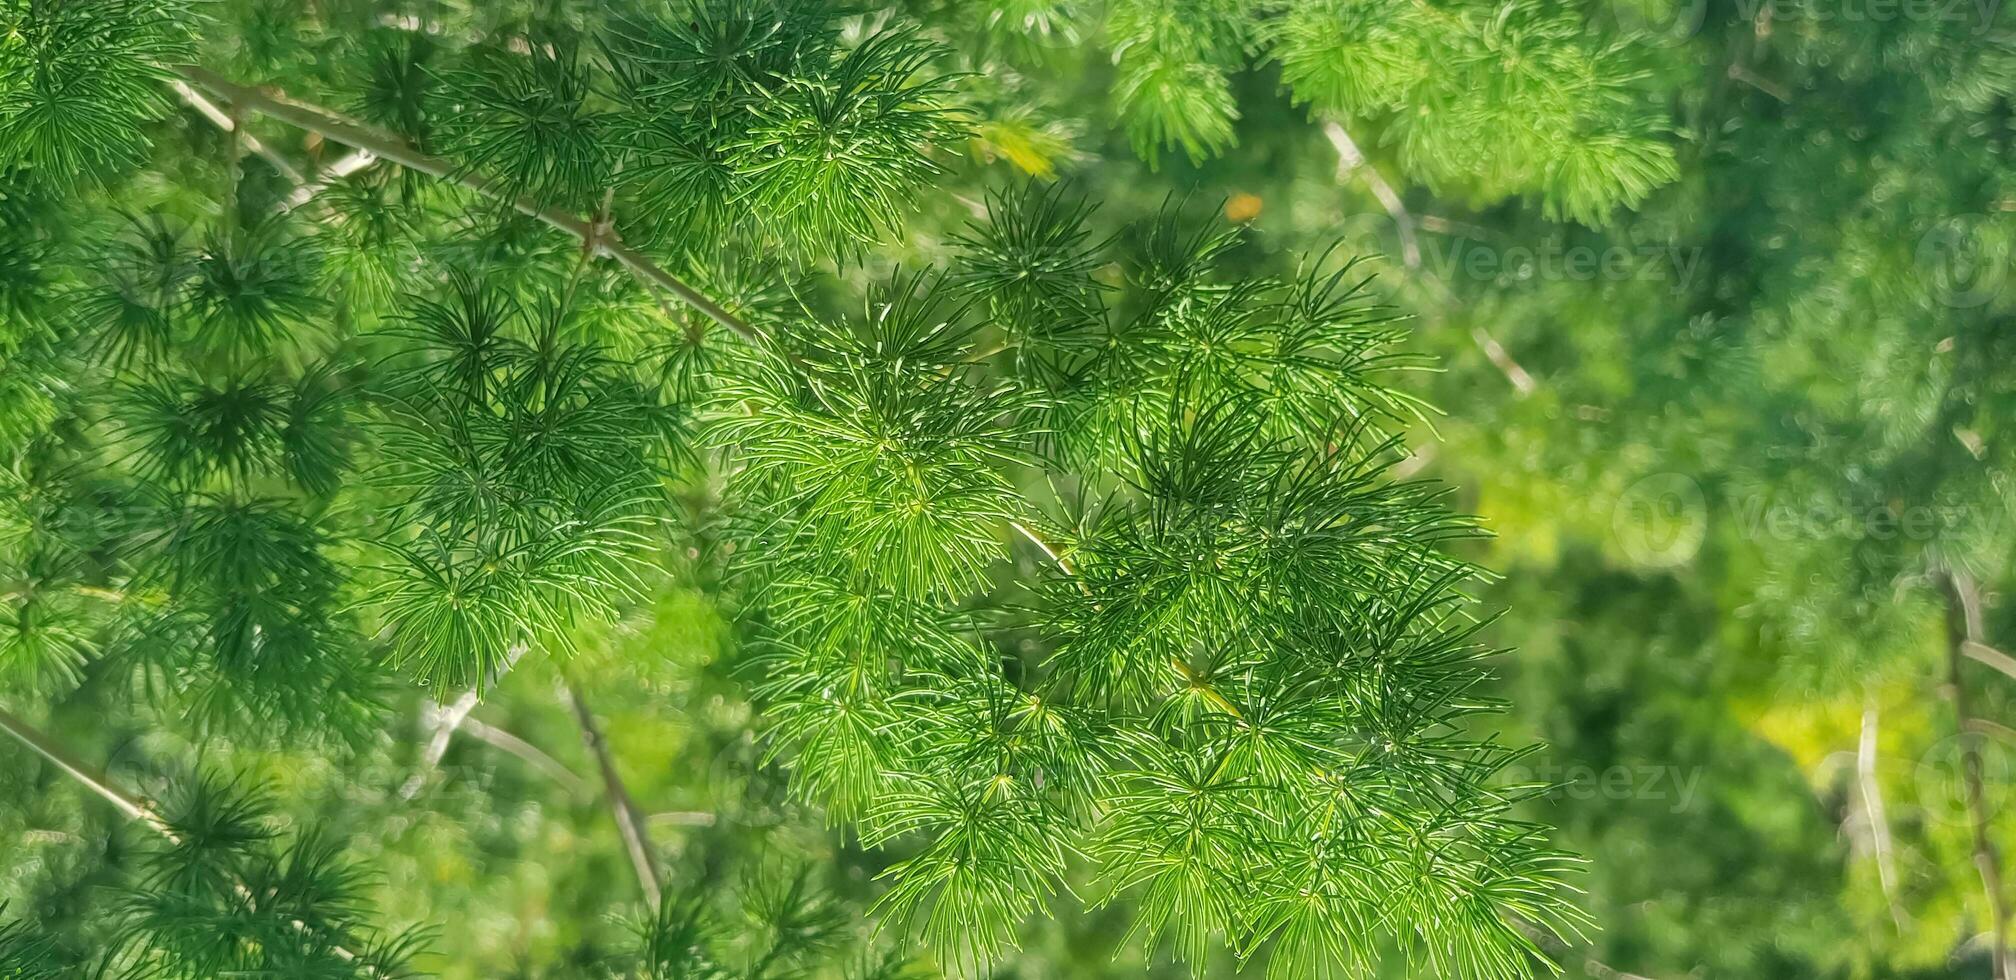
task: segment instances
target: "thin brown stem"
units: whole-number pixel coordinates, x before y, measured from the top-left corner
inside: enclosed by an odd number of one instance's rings
[[[127,817],[138,821],[172,844],[182,844],[182,838],[150,803],[115,786],[103,771],[81,760],[58,743],[16,715],[0,707],[0,728],[50,763],[111,804]],[[233,879],[231,885],[234,892],[249,905],[255,897],[244,881]],[[343,946],[331,944],[326,948],[340,959],[353,962],[357,955]],[[288,918],[291,927],[305,933],[311,928],[299,918]],[[377,976],[377,969],[366,966],[366,976]]]
[[[1880,716],[1875,699],[1871,695],[1862,717],[1856,760],[1857,783],[1872,848],[1877,865],[1879,884],[1894,924],[1901,932],[1906,926],[1907,918],[1896,894],[1896,875],[1890,826],[1876,773]]]
[[[588,792],[588,784],[566,766],[528,741],[502,728],[488,724],[474,718],[466,718],[461,729],[474,738],[520,759],[536,770],[562,784],[571,794],[582,795]]]
[[[209,90],[243,108],[313,132],[416,171],[453,182],[511,205],[514,209],[582,240],[585,247],[595,254],[609,257],[648,285],[671,294],[721,326],[754,343],[762,339],[761,332],[623,242],[612,229],[603,228],[571,212],[522,197],[513,197],[495,182],[442,158],[420,151],[402,139],[343,118],[329,110],[280,95],[268,89],[244,86],[199,66],[187,65],[171,68],[184,81]]]
[[[1339,155],[1338,176],[1339,181],[1349,180],[1355,175],[1360,177],[1394,222],[1400,238],[1403,262],[1409,270],[1421,267],[1421,255],[1415,231],[1415,220],[1396,191],[1368,161],[1346,129],[1339,123],[1333,120],[1323,123],[1323,131]]]
[[[283,202],[280,209],[283,213],[298,210],[327,188],[376,162],[377,156],[369,150],[358,149],[318,172],[314,180],[297,187]]]
[[[419,793],[445,756],[455,734],[481,700],[485,685],[480,683],[457,697],[455,701],[445,707],[433,705],[434,710],[429,719],[432,729],[419,767],[400,788],[401,799],[411,800]],[[494,686],[507,674],[527,651],[527,645],[521,642],[509,647],[504,659],[487,683]]]
[[[1972,857],[1983,886],[1992,945],[1991,954],[1994,980],[2011,980],[2007,929],[2009,916],[1998,855],[1988,833],[1990,818],[1986,807],[1980,743],[1982,735],[1973,725],[1968,691],[1961,673],[1969,644],[1981,645],[1982,624],[1979,593],[1970,576],[1960,571],[1947,571],[1944,576],[1948,596],[1947,617],[1948,646],[1946,696],[1952,703],[1961,751],[1963,789],[1972,831]]]
[[[1969,638],[1963,645],[1962,652],[1968,658],[1998,671],[2016,680],[2016,659],[1993,647]]]
[[[143,799],[118,789],[104,772],[80,759],[22,719],[4,709],[0,709],[0,728],[50,763],[111,804],[128,818],[140,821],[172,842],[179,843],[179,839],[164,819]]]
[[[616,767],[606,742],[595,722],[591,711],[574,684],[564,679],[561,683],[562,691],[572,710],[586,747],[595,760],[601,774],[609,807],[648,905],[655,914],[662,900],[658,875],[644,821]]]
[[[248,132],[243,131],[238,120],[199,93],[186,82],[177,80],[170,84],[183,101],[218,128],[229,133],[245,148],[260,156],[291,182],[297,185],[305,184],[306,179],[302,172],[278,152]]]

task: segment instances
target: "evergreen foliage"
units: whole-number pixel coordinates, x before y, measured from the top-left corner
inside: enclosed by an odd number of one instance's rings
[[[1500,0],[1008,0],[838,8],[805,0],[556,3],[0,0],[0,727],[22,746],[0,750],[0,976],[1134,977],[1617,976],[2010,976],[2011,732],[2009,342],[2011,40],[1994,14],[1827,18],[1826,6]]]
[[[1389,475],[1420,404],[1395,388],[1403,330],[1353,262],[1326,251],[1289,273],[1231,260],[1251,243],[1170,205],[1116,238],[1094,231],[1092,205],[1057,187],[994,189],[941,268],[852,276],[953,169],[970,133],[957,55],[901,16],[857,17],[793,0],[565,11],[187,10],[124,0],[100,8],[35,0],[9,7],[0,167],[24,177],[7,234],[27,244],[9,278],[8,480],[6,669],[46,700],[120,689],[163,730],[256,744],[281,738],[368,752],[389,703],[425,692],[486,694],[525,658],[567,661],[680,576],[711,583],[745,628],[764,756],[790,772],[793,794],[885,856],[872,904],[884,927],[953,972],[982,972],[1069,895],[1124,910],[1135,942],[1203,972],[1216,956],[1265,957],[1274,976],[1366,973],[1388,958],[1467,977],[1523,977],[1545,960],[1534,936],[1572,936],[1584,920],[1568,899],[1573,860],[1515,810],[1538,789],[1501,776],[1520,751],[1487,735],[1486,645],[1465,591],[1481,574],[1449,549],[1476,532],[1434,486]],[[366,926],[365,883],[312,827],[278,837],[263,801],[199,780],[156,829],[168,845],[140,863],[120,949],[173,975],[403,976],[422,967],[415,938]],[[736,926],[693,895],[667,894],[571,664],[560,673],[650,908],[625,971],[641,976],[802,976],[842,951],[839,908],[803,874],[752,876]],[[1146,67],[1127,67],[1153,140],[1218,147],[1157,100],[1237,36],[1170,37],[1168,12],[1128,8]],[[315,156],[297,189],[286,156],[304,144]],[[890,975],[906,958],[867,951],[868,974]],[[14,735],[76,774],[24,721]],[[163,120],[166,91],[197,111]],[[376,158],[341,172],[342,145]],[[859,288],[858,314],[830,298]]]
[[[1540,200],[1549,216],[1601,227],[1619,207],[1633,207],[1679,176],[1675,147],[1650,85],[1647,64],[1659,38],[1640,32],[1605,30],[1575,5],[1526,0],[1314,0],[1121,0],[1103,5],[988,0],[983,30],[967,44],[987,70],[1043,71],[1085,48],[1111,61],[1111,111],[1126,129],[1135,152],[1152,164],[1178,151],[1194,165],[1228,152],[1240,139],[1242,72],[1260,69],[1315,120],[1366,128],[1405,176],[1443,197],[1486,203],[1520,195]]]

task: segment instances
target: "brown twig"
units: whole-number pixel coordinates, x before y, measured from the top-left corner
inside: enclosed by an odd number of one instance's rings
[[[184,840],[150,803],[116,787],[102,770],[83,761],[18,716],[0,707],[0,728],[47,761],[111,804],[127,817],[138,821],[172,844],[180,845]],[[233,878],[230,883],[235,894],[250,906],[255,897],[244,881]],[[344,961],[355,961],[358,955],[340,945],[329,943],[327,949]],[[286,920],[294,929],[306,933],[310,928],[304,920],[290,917]],[[365,976],[376,976],[378,971],[366,963]]]
[[[1421,271],[1422,264],[1415,219],[1396,190],[1367,159],[1355,141],[1341,123],[1330,119],[1321,128],[1339,155],[1337,174],[1339,182],[1360,178],[1393,220],[1400,239],[1403,265],[1410,271]],[[1475,325],[1471,332],[1473,340],[1491,363],[1512,382],[1519,397],[1529,397],[1537,388],[1537,383],[1484,328]],[[1434,218],[1423,223],[1444,227],[1449,225],[1446,219]]]
[[[1971,577],[1964,572],[1948,570],[1943,576],[1948,596],[1947,613],[1948,646],[1946,695],[1952,704],[1960,740],[1963,790],[1971,824],[1973,861],[1981,879],[1990,922],[1992,974],[1995,980],[2010,980],[2009,949],[2007,931],[2009,917],[1997,852],[1987,834],[1991,819],[1986,807],[1980,745],[1981,733],[1975,730],[1962,670],[1969,644],[1981,645],[1982,625],[1979,593]]]
[[[1752,87],[1783,103],[1789,104],[1792,100],[1791,93],[1781,85],[1757,74],[1739,63],[1732,63],[1727,70],[1729,77]]]
[[[457,697],[455,701],[445,707],[429,702],[433,712],[431,719],[433,726],[419,767],[401,787],[400,795],[403,800],[410,800],[417,796],[444,757],[457,730],[462,727],[482,698],[484,684],[479,683]],[[527,651],[527,645],[521,642],[508,647],[505,658],[487,683],[494,686],[511,670]]]
[[[297,187],[283,202],[280,209],[283,213],[295,211],[305,205],[317,195],[339,181],[370,166],[377,161],[377,157],[372,151],[359,149],[354,151],[320,171],[313,181]]]
[[[658,875],[643,819],[616,767],[605,740],[595,723],[592,713],[574,685],[563,679],[561,689],[573,712],[586,747],[595,760],[602,776],[607,801],[649,908],[655,913],[659,909],[662,899]]]
[[[1962,652],[1966,657],[1996,670],[2012,678],[2016,678],[2016,659],[1993,647],[1969,638],[1962,646]]]
[[[492,181],[445,159],[422,152],[400,138],[356,123],[318,106],[291,99],[267,89],[241,85],[200,66],[187,65],[171,69],[185,81],[218,94],[238,106],[308,130],[408,168],[455,183],[510,204],[516,210],[582,240],[596,254],[611,258],[646,284],[669,293],[718,324],[755,343],[763,337],[757,329],[621,241],[613,229],[603,229],[573,213],[522,197],[513,197]]]
[[[468,735],[520,759],[537,770],[565,786],[569,792],[578,796],[588,793],[588,784],[570,769],[531,743],[508,731],[471,717],[465,719],[461,727]]]
[[[307,178],[286,158],[248,132],[243,131],[237,120],[182,80],[171,81],[171,86],[183,101],[218,128],[232,134],[246,148],[265,159],[281,174],[297,185],[306,183]]]
[[[1499,369],[1511,382],[1521,397],[1531,396],[1537,389],[1537,384],[1531,376],[1505,349],[1500,343],[1481,326],[1473,326],[1471,331],[1473,340],[1491,363]]]
[[[0,728],[50,763],[111,804],[128,818],[140,821],[173,843],[180,843],[179,838],[166,821],[147,801],[118,789],[104,772],[78,758],[20,718],[0,708]]]
[[[1339,155],[1337,174],[1339,181],[1347,181],[1355,175],[1361,178],[1395,223],[1400,238],[1403,262],[1409,270],[1421,267],[1421,255],[1416,235],[1414,219],[1397,192],[1368,161],[1353,139],[1340,123],[1333,120],[1323,123],[1323,131]]]
[[[1857,785],[1876,861],[1880,887],[1894,924],[1900,931],[1905,928],[1908,918],[1896,896],[1894,859],[1887,814],[1876,773],[1879,715],[1873,694],[1865,707],[1861,723],[1856,760]]]

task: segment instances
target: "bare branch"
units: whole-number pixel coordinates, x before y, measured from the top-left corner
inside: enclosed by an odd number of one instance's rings
[[[220,129],[233,133],[246,147],[266,160],[281,174],[297,185],[305,184],[307,178],[282,155],[249,133],[242,131],[232,116],[210,101],[184,81],[174,80],[170,84],[184,101]]]
[[[1393,186],[1369,163],[1355,141],[1340,123],[1330,119],[1323,124],[1323,131],[1340,156],[1337,175],[1341,182],[1360,177],[1394,222],[1400,238],[1403,264],[1408,270],[1421,270],[1421,253],[1415,228],[1416,221]],[[1489,360],[1511,381],[1520,397],[1530,396],[1537,388],[1536,382],[1482,326],[1474,326],[1471,331],[1473,339]],[[1427,223],[1440,227],[1448,227],[1447,219],[1431,218]]]
[[[655,914],[662,900],[658,875],[643,819],[616,767],[605,740],[596,725],[591,711],[573,684],[563,679],[562,691],[574,714],[586,747],[596,761],[602,777],[609,806],[648,905]]]
[[[1856,760],[1857,783],[1876,860],[1880,886],[1894,924],[1900,931],[1904,929],[1908,919],[1895,893],[1896,872],[1889,824],[1876,773],[1879,714],[1873,695],[1866,706],[1862,717]]]
[[[2016,659],[1993,647],[1969,638],[1962,644],[1962,653],[1968,658],[1992,668],[2016,680]]]
[[[1393,219],[1400,238],[1403,262],[1409,270],[1421,267],[1421,255],[1415,231],[1415,222],[1399,195],[1375,168],[1370,166],[1361,150],[1341,124],[1333,120],[1323,123],[1323,131],[1339,155],[1338,180],[1347,181],[1355,175],[1361,176],[1368,188]]]
[[[1982,882],[1988,915],[1994,980],[2011,980],[2007,929],[2009,916],[1998,855],[1988,835],[1989,815],[1985,804],[1979,731],[1975,729],[1961,669],[1970,645],[1984,647],[1979,593],[1971,577],[1964,572],[1949,570],[1944,576],[1948,594],[1947,625],[1948,643],[1946,695],[1953,705],[1960,738],[1963,787],[1971,824],[1973,859]]]
[[[0,708],[0,727],[27,747],[111,804],[129,819],[139,820],[173,843],[179,843],[179,839],[166,822],[149,803],[117,788],[104,772],[78,758],[22,719]]]
[[[410,800],[417,796],[443,759],[457,730],[464,725],[470,714],[481,700],[484,684],[479,684],[462,694],[445,709],[430,700],[427,704],[431,733],[419,767],[402,786],[400,792],[401,799]],[[527,651],[527,645],[521,642],[508,647],[505,658],[487,684],[495,685],[507,674]]]
[[[1529,396],[1537,390],[1537,384],[1528,372],[1512,358],[1499,342],[1480,325],[1471,327],[1473,340],[1491,362],[1510,380],[1521,397]]]
[[[515,756],[566,787],[571,794],[584,795],[588,792],[588,784],[563,764],[531,743],[508,731],[473,718],[465,718],[461,727],[468,735]]]
[[[355,150],[318,173],[314,181],[298,186],[280,206],[283,213],[298,210],[319,193],[341,180],[369,166],[379,158],[369,150]]]

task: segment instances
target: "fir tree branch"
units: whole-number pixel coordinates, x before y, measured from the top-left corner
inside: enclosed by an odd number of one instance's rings
[[[585,746],[594,758],[603,779],[607,801],[649,908],[655,914],[661,906],[662,896],[652,848],[641,815],[615,765],[605,739],[596,725],[590,709],[571,680],[562,679],[561,689],[576,719]]]
[[[613,229],[604,229],[569,212],[522,197],[510,197],[494,182],[443,158],[420,152],[402,139],[344,119],[331,111],[264,90],[241,85],[199,66],[188,65],[171,68],[182,79],[223,96],[242,108],[269,116],[431,176],[452,181],[477,192],[505,201],[518,211],[580,239],[591,252],[611,258],[648,285],[668,292],[716,323],[755,343],[762,338],[758,330],[620,240]]]
[[[1970,703],[1961,670],[1968,644],[1981,644],[1982,627],[1979,593],[1968,573],[1949,569],[1942,575],[1948,596],[1947,613],[1948,648],[1945,693],[1954,708],[1956,727],[1960,734],[1963,789],[1971,823],[1973,859],[1982,882],[1990,922],[1992,975],[1997,980],[2011,980],[2007,929],[2009,916],[1998,855],[1988,835],[1990,820],[1985,801],[1979,734],[1973,727]]]
[[[1199,673],[1179,656],[1171,656],[1170,662],[1175,672],[1179,674],[1187,685],[1197,691],[1199,695],[1238,722],[1246,722],[1245,714],[1211,684],[1208,678]],[[1067,576],[1077,580],[1078,576],[1074,567],[1051,545],[1021,521],[1011,521],[1010,526],[1037,547]],[[1080,580],[1079,589],[1086,592],[1085,587]]]

